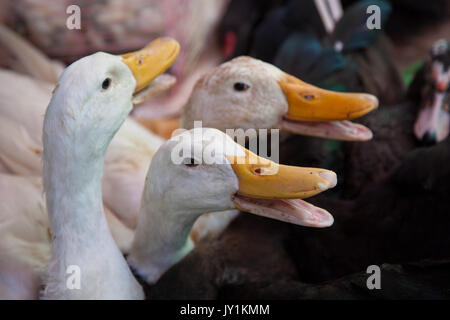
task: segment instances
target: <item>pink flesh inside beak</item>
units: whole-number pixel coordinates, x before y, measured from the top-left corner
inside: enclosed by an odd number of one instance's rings
[[[322,228],[331,226],[334,221],[333,216],[328,212],[305,201],[298,199],[259,199],[246,197],[238,194],[236,194],[233,200],[237,207],[243,211],[270,218],[294,224],[311,227]]]
[[[347,141],[366,141],[372,139],[373,135],[370,129],[360,124],[354,123],[348,120],[323,122],[309,122],[293,121],[283,118],[281,124],[281,128],[292,133],[323,138]]]

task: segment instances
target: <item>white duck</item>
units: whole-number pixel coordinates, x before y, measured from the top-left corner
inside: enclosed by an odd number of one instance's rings
[[[4,46],[14,53],[21,63],[15,65],[23,69],[34,78],[8,70],[0,70],[0,82],[4,85],[0,86],[0,126],[8,129],[0,131],[0,162],[9,172],[24,175],[41,175],[42,131],[43,117],[56,83],[47,82],[53,78],[48,71],[54,64],[28,43],[4,27],[0,25],[0,39]],[[126,227],[135,228],[136,222],[145,175],[152,156],[163,140],[150,132],[129,117],[114,138],[108,150],[105,160],[105,175],[103,180],[104,198],[105,203]],[[135,97],[135,101],[140,102],[174,83],[173,77],[163,75],[156,79],[147,89]],[[174,58],[178,53],[180,49],[175,49]],[[41,64],[47,67],[42,69]],[[58,69],[53,73],[58,74]]]
[[[215,128],[222,130],[237,128],[248,129],[264,129],[277,128],[291,133],[337,140],[356,141],[364,141],[372,139],[372,132],[362,125],[348,121],[363,116],[378,107],[378,99],[373,95],[361,93],[344,93],[325,90],[308,84],[286,73],[272,65],[250,57],[242,56],[222,64],[208,73],[198,80],[187,103],[182,112],[180,123],[182,128],[193,128],[195,121],[202,121],[203,126]]]
[[[49,298],[143,298],[142,290],[132,275],[108,228],[102,204],[101,185],[105,153],[110,141],[127,117],[135,101],[143,99],[141,94],[132,97],[133,92],[142,90],[152,80],[170,66],[177,56],[179,46],[176,41],[169,39],[158,39],[140,51],[121,56],[115,56],[104,53],[98,53],[79,60],[67,68],[61,76],[46,113],[43,138],[45,149],[43,158],[44,166],[43,174],[47,200],[48,216],[53,237],[48,276],[44,297]],[[93,283],[89,286],[82,286],[80,290],[66,290],[66,268],[71,264],[78,265],[82,270],[85,283]],[[31,212],[15,212],[33,226],[41,217],[45,217],[43,205],[35,195],[26,203],[29,209],[37,207],[42,211],[28,219]],[[2,225],[11,239],[18,238],[23,241],[27,237],[22,227],[16,228],[8,222],[18,223],[16,215],[13,219],[4,221]],[[2,256],[7,269],[15,262],[25,270],[35,266],[26,263],[24,256],[15,256],[13,251],[11,256]],[[42,230],[27,236],[38,235],[37,241],[42,241],[45,247],[45,218],[34,226]],[[2,275],[1,289],[10,286]],[[32,253],[43,253],[45,261],[45,249],[37,250]],[[19,293],[22,289],[19,284],[16,288]],[[19,178],[8,176],[3,178]],[[19,252],[26,249],[19,248]]]
[[[28,77],[10,71],[0,70],[0,82],[7,84],[0,87],[0,95],[3,99],[0,105],[0,127],[5,129],[0,132],[0,160],[9,172],[22,175],[31,175],[40,176],[42,164],[41,156],[43,147],[41,136],[44,114],[51,97],[51,85],[42,82],[38,82]],[[135,122],[132,118],[128,117],[108,148],[105,160],[105,175],[103,180],[104,196],[104,202],[128,228],[134,228],[136,224],[136,218],[139,207],[140,197],[143,187],[143,181],[152,156],[163,140]],[[23,95],[17,93],[23,91]]]
[[[37,299],[40,288],[42,276],[50,259],[51,236],[41,177],[23,176],[8,174],[0,174],[0,192],[1,196],[0,209],[1,214],[0,221],[0,300],[7,299]],[[133,232],[126,227],[105,207],[105,215],[113,237],[120,250],[130,247],[133,236]],[[19,195],[22,201],[16,201]]]
[[[128,259],[138,274],[148,283],[155,283],[165,271],[185,256],[193,247],[189,234],[197,218],[205,213],[236,209],[296,224],[313,227],[329,227],[333,222],[333,217],[326,211],[299,199],[310,197],[336,185],[336,176],[334,172],[323,169],[295,167],[280,165],[256,155],[236,143],[226,134],[216,129],[196,128],[182,133],[165,142],[154,155],[148,172],[136,234]],[[190,153],[195,149],[195,154]]]

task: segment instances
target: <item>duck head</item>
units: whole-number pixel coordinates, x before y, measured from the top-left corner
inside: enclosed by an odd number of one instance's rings
[[[414,127],[414,132],[417,138],[425,145],[432,145],[445,139],[449,133],[450,116],[449,111],[450,97],[449,93],[450,89],[450,43],[445,40],[440,40],[433,45],[430,54],[430,58],[425,64],[422,71],[417,76],[422,78],[420,80],[421,86],[419,95],[420,105],[419,112]]]
[[[248,57],[239,57],[221,65],[202,77],[196,84],[190,98],[183,111],[181,122],[183,128],[193,128],[194,121],[201,120],[204,127],[213,127],[222,130],[238,128],[247,129],[267,129],[278,128],[292,133],[331,139],[354,141],[364,141],[372,138],[372,133],[367,127],[348,121],[362,116],[375,109],[378,105],[378,99],[370,94],[358,93],[343,93],[324,90],[308,84],[294,77],[267,63]]]
[[[134,240],[128,259],[129,263],[139,275],[149,283],[155,283],[165,271],[178,262],[190,252],[194,245],[189,236],[192,228],[198,217],[206,213],[235,209],[295,224],[320,228],[330,226],[333,222],[333,217],[326,211],[300,199],[312,196],[335,186],[337,177],[334,172],[322,169],[284,166],[259,157],[233,141],[231,137],[216,129],[196,128],[181,133],[162,144],[153,157],[150,165],[142,198],[142,204]]]
[[[179,51],[179,45],[175,40],[168,38],[158,38],[141,50],[122,55],[115,55],[99,52],[83,58],[73,63],[64,70],[54,90],[46,115],[44,136],[48,142],[68,136],[79,141],[80,153],[88,155],[95,154],[99,151],[104,152],[110,140],[128,115],[136,101],[143,102],[142,98],[151,81],[168,68],[175,60]],[[66,133],[55,137],[52,132]],[[87,146],[89,153],[85,150],[82,146]]]
[[[195,128],[173,137],[160,147],[152,160],[148,176],[148,184],[143,196],[152,201],[143,201],[153,206],[162,201],[166,213],[176,214],[183,212],[184,218],[178,218],[181,222],[188,216],[195,218],[205,213],[235,209],[295,224],[314,227],[329,227],[333,222],[333,218],[328,212],[301,200],[315,195],[335,186],[337,180],[334,172],[323,169],[297,167],[281,165],[260,157],[236,143],[226,134],[216,129],[202,128]]]

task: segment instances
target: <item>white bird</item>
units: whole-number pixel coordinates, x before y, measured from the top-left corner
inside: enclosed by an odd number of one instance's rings
[[[323,169],[295,167],[280,165],[258,156],[236,143],[226,134],[216,129],[196,128],[185,132],[172,138],[163,144],[153,157],[147,177],[137,229],[128,260],[139,276],[149,283],[155,283],[165,271],[184,257],[194,247],[189,235],[196,220],[205,213],[237,209],[247,212],[291,223],[313,227],[329,227],[333,222],[333,217],[326,211],[299,199],[310,197],[336,185],[336,176],[334,172]],[[196,150],[194,155],[190,150]]]
[[[296,134],[339,140],[352,141],[364,141],[372,139],[372,132],[362,125],[348,121],[361,117],[378,107],[378,101],[375,96],[363,93],[347,93],[325,90],[311,85],[286,73],[274,66],[257,59],[243,56],[222,64],[209,72],[198,80],[187,103],[182,111],[180,123],[182,128],[190,129],[194,127],[194,122],[201,120],[204,127],[216,128],[224,131],[235,128],[250,129],[268,129],[275,128]]]
[[[42,134],[43,116],[51,97],[51,85],[11,71],[0,70],[0,79],[5,85],[0,86],[0,96],[3,100],[0,104],[0,125],[3,129],[0,133],[0,161],[12,173],[23,175],[41,175]],[[152,156],[155,151],[164,140],[150,132],[131,118],[128,117],[113,140],[108,150],[105,160],[105,175],[103,181],[104,194],[103,198],[106,204],[128,228],[134,229],[136,225],[136,216],[138,211],[145,175]],[[150,90],[156,90],[152,86]]]
[[[1,197],[0,210],[1,214],[0,223],[0,299],[37,299],[41,284],[43,275],[50,258],[51,237],[42,181],[41,177],[23,176],[8,174],[0,174],[0,191]],[[114,239],[120,250],[124,250],[129,248],[133,239],[134,232],[123,225],[108,209],[104,208],[107,221]],[[17,201],[20,195],[21,201]]]
[[[116,299],[143,298],[142,290],[132,275],[108,228],[102,202],[101,185],[106,150],[114,135],[123,123],[136,100],[142,100],[142,93],[132,96],[134,91],[145,92],[145,86],[169,66],[176,58],[179,48],[178,42],[170,39],[158,39],[140,51],[121,56],[98,53],[79,60],[67,68],[60,78],[46,113],[43,130],[44,153],[43,158],[44,168],[43,173],[49,222],[52,238],[51,256],[44,294],[44,298],[109,298]],[[16,263],[34,280],[47,260],[48,230],[44,204],[36,191],[40,188],[38,180],[28,177],[20,183],[18,177],[5,175],[3,182],[14,181],[22,188],[28,186],[29,202],[16,208],[6,199],[2,204],[8,208],[7,213],[15,213],[11,220],[7,215],[1,225],[5,230],[5,239],[12,239],[13,245],[2,244],[0,251],[4,252],[11,248],[17,251],[1,256],[6,270]],[[81,267],[84,286],[79,290],[66,290],[66,270],[71,264]],[[19,283],[15,288],[19,296],[29,289]],[[15,255],[26,250],[38,254],[38,258],[28,255]],[[35,226],[39,231],[24,228],[22,220],[28,221],[28,226]],[[6,281],[0,282],[1,290],[11,284]],[[36,272],[28,273],[29,268]],[[25,249],[30,244],[35,245]],[[34,187],[29,186],[34,182]]]
[[[0,80],[3,85],[0,88],[0,126],[5,129],[0,132],[0,161],[3,172],[7,171],[16,174],[41,176],[42,133],[43,117],[52,95],[55,84],[47,81],[52,80],[49,70],[54,64],[35,48],[5,27],[0,25],[0,39],[7,48],[12,51],[21,63],[16,65],[22,68],[33,77],[6,70],[0,70]],[[134,229],[146,172],[152,156],[163,140],[140,125],[131,118],[127,118],[124,124],[114,138],[108,150],[105,160],[105,175],[103,181],[104,193],[103,197],[106,204],[125,227]],[[174,77],[163,75],[150,84],[148,88],[135,97],[135,102],[140,102],[168,87],[174,83]],[[59,69],[55,69],[54,73],[59,75]]]

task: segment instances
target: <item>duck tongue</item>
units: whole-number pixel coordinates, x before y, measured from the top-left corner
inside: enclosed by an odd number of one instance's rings
[[[336,140],[351,141],[366,141],[372,139],[373,135],[370,129],[360,124],[354,123],[348,120],[321,122],[292,121],[287,119],[282,119],[282,129],[292,133]]]
[[[251,198],[236,194],[233,201],[239,210],[270,218],[290,223],[304,226],[322,228],[331,226],[334,221],[333,217],[330,213],[303,200],[297,199],[263,199]]]

